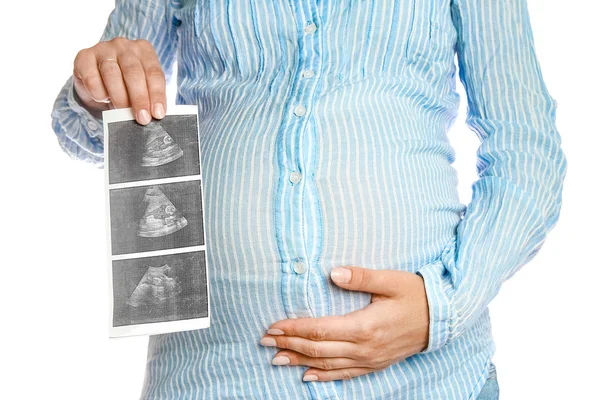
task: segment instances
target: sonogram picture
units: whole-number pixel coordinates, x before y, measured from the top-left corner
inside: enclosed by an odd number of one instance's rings
[[[146,189],[143,200],[145,210],[143,215],[139,222],[137,235],[144,237],[157,237],[171,234],[187,226],[188,223],[186,219],[160,189],[158,186],[152,186]]]
[[[210,327],[209,284],[205,237],[201,157],[198,136],[197,106],[173,105],[162,120],[153,119],[148,125],[141,125],[135,119],[131,109],[103,111],[105,138],[105,172],[107,211],[109,298],[109,337],[157,334]]]
[[[141,165],[150,167],[163,165],[174,161],[183,156],[183,151],[180,147],[158,122],[152,121],[144,128],[144,137],[145,135],[143,154],[141,160]]]

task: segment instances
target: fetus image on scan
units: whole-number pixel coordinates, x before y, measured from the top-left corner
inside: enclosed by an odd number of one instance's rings
[[[141,161],[141,165],[147,167],[164,165],[178,159],[183,155],[183,151],[180,147],[164,129],[161,125],[154,121],[151,121],[144,129],[145,141],[144,152]]]
[[[166,196],[157,186],[152,186],[147,189],[144,196],[143,201],[146,206],[145,212],[138,224],[138,236],[145,237],[157,237],[169,235],[187,226],[188,222],[184,216],[180,213]]]
[[[149,266],[146,272],[130,296],[126,303],[132,307],[155,306],[163,305],[169,301],[175,299],[177,295],[181,293],[181,287],[177,278],[171,276],[171,268],[166,264],[159,267]]]

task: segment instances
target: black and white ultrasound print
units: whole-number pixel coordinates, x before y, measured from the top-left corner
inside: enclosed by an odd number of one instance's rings
[[[206,272],[206,259],[204,251],[192,252],[113,261],[113,309],[113,326],[119,326],[172,321],[208,317],[207,279]]]
[[[120,255],[124,254],[204,245],[204,234],[202,200],[202,189],[200,180],[188,181],[127,188],[110,189],[111,229],[111,246],[113,255]]]
[[[171,115],[159,120],[153,119],[146,127],[132,120],[107,123],[110,142],[109,157],[110,161],[109,170],[109,180],[110,184],[180,176],[199,175],[200,169],[197,119],[195,115]]]

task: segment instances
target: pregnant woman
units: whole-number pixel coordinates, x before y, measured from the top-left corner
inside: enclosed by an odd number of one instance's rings
[[[536,56],[526,0],[315,0],[118,0],[99,43],[76,54],[73,72],[53,105],[53,126],[62,149],[75,158],[103,166],[102,110],[132,106],[138,123],[145,125],[166,115],[166,84],[177,78],[177,103],[198,105],[211,295],[211,328],[150,336],[142,399],[497,399],[499,393],[493,356],[495,350],[488,307],[503,284],[536,254],[558,219],[566,161],[555,124],[556,102],[547,91]],[[482,142],[477,152],[477,177],[469,205],[459,203],[454,155],[446,134],[456,118],[460,98],[455,89],[457,73],[468,97],[467,123]]]

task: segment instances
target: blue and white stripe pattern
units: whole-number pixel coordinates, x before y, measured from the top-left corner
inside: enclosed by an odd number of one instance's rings
[[[327,0],[218,1],[118,0],[101,40],[119,36],[151,40],[168,75],[177,72],[177,104],[198,104],[205,194],[212,320],[210,329],[151,336],[142,399],[475,399],[484,384],[495,348],[487,306],[505,282],[536,254],[558,219],[566,162],[555,123],[556,101],[548,94],[536,56],[526,0]],[[270,362],[277,349],[261,347],[259,341],[269,325],[281,319],[345,314],[369,305],[369,293],[346,291],[334,285],[327,276],[332,268],[345,265],[412,271],[424,276],[430,309],[430,343],[425,351],[380,371],[347,380],[324,382],[301,382],[306,366],[273,366]],[[53,112],[53,126],[63,149],[72,156],[102,166],[102,124],[74,102],[71,79],[59,94]],[[481,140],[472,199],[468,206],[459,202],[453,150],[445,134],[458,115],[459,96],[455,89],[457,70],[468,95],[468,124]]]

